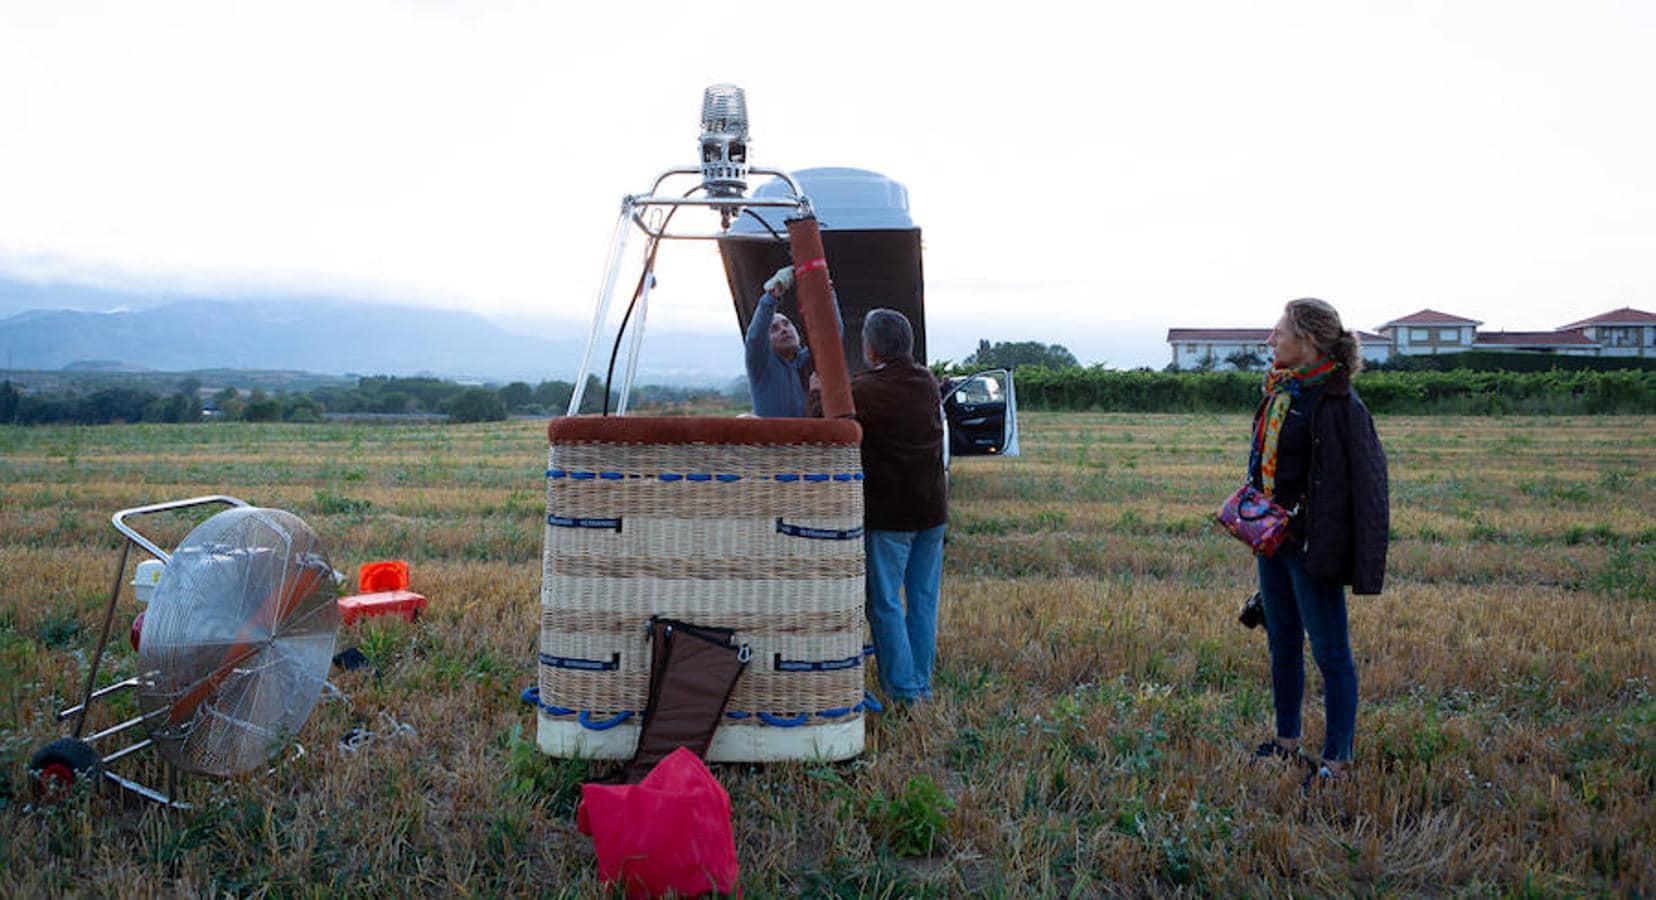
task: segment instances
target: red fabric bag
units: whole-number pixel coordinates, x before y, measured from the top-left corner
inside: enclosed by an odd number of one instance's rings
[[[580,830],[593,838],[600,878],[604,883],[621,882],[629,898],[658,897],[673,891],[680,896],[695,896],[714,891],[729,893],[737,892],[738,869],[728,795],[697,755],[682,746],[663,759],[636,785],[584,784],[576,821]]]
[[[1291,511],[1285,509],[1246,481],[1221,507],[1215,517],[1218,523],[1235,537],[1251,547],[1261,556],[1271,558],[1287,539],[1290,520],[1298,511],[1298,507]]]

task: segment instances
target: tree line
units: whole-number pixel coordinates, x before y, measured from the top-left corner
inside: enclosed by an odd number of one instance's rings
[[[164,391],[147,382],[28,392],[10,380],[0,380],[0,424],[182,423],[209,420],[259,422],[314,422],[330,416],[442,416],[456,422],[498,421],[514,415],[549,416],[566,412],[575,385],[568,381],[514,382],[497,386],[467,385],[432,377],[375,376],[301,391],[225,388],[204,389],[199,378],[185,377]],[[1515,371],[1505,367],[1516,354],[1498,354],[1489,359],[1463,354],[1467,362],[1499,367],[1490,370],[1426,368],[1445,360],[1404,358],[1391,365],[1373,367],[1358,377],[1359,393],[1374,412],[1397,414],[1543,414],[1656,413],[1656,370],[1649,361],[1521,355],[1524,366],[1554,365],[1544,370]],[[1100,365],[1083,368],[1066,348],[1056,344],[981,341],[976,351],[959,364],[941,363],[934,367],[941,374],[967,374],[987,368],[1015,368],[1017,399],[1025,409],[1154,412],[1233,412],[1252,409],[1259,397],[1260,374],[1248,371],[1109,370]],[[741,412],[749,402],[744,378],[720,389],[646,385],[634,388],[630,410],[662,412]],[[606,408],[603,385],[596,375],[589,376],[580,411],[593,414]],[[1618,362],[1630,367],[1599,369]],[[607,408],[617,406],[613,391]]]
[[[1354,381],[1360,396],[1372,411],[1382,414],[1656,414],[1656,370],[1626,369],[1599,371],[1366,371]],[[1028,367],[1016,369],[1016,395],[1020,409],[1079,411],[1168,412],[1250,412],[1260,400],[1261,374],[1243,371],[1179,372],[1072,367],[1060,369]]]
[[[1374,412],[1393,414],[1656,414],[1656,360],[1620,357],[1584,357],[1515,352],[1475,351],[1434,356],[1401,356],[1367,367],[1357,380],[1359,394]],[[1233,412],[1253,409],[1260,397],[1261,374],[1270,361],[1254,352],[1239,351],[1221,360],[1233,369],[1219,369],[1211,356],[1192,370],[1170,365],[1163,369],[1110,370],[1101,365],[1082,367],[1063,345],[1034,342],[982,342],[975,352],[957,364],[942,363],[933,368],[940,374],[963,375],[989,368],[1014,368],[1017,400],[1023,409],[1064,411],[1189,412]]]
[[[40,425],[49,424],[177,423],[209,421],[278,422],[316,422],[330,416],[444,416],[455,422],[499,421],[514,415],[557,415],[566,412],[575,387],[572,381],[551,380],[532,385],[520,381],[498,386],[467,385],[430,377],[366,376],[355,383],[317,387],[307,391],[244,390],[233,386],[205,390],[198,379],[187,376],[169,390],[129,385],[104,385],[93,388],[27,392],[11,380],[0,381],[0,424]],[[731,409],[748,401],[745,381],[723,389],[646,385],[633,388],[630,408],[641,410]],[[597,376],[589,376],[580,411],[599,412],[605,408],[605,390]],[[616,408],[616,394],[611,391],[608,408]]]

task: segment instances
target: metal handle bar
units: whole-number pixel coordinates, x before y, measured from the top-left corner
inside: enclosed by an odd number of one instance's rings
[[[786,171],[757,167],[749,167],[748,172],[754,175],[766,175],[778,178],[787,184],[796,199],[809,203],[797,181]],[[675,175],[701,175],[701,169],[697,167],[675,167],[666,170],[659,175],[652,186],[649,196],[656,194],[667,179]]]
[[[649,226],[635,210],[650,207],[703,207],[713,209],[758,208],[795,209],[801,215],[815,214],[811,202],[791,175],[785,171],[754,167],[749,168],[749,174],[773,176],[783,181],[791,192],[791,197],[766,198],[748,197],[715,197],[659,196],[662,185],[670,178],[677,175],[701,175],[701,169],[694,167],[676,167],[659,174],[648,195],[628,195],[623,202],[624,212],[641,231],[656,239],[697,240],[715,240],[730,236],[724,232],[668,234],[665,229]]]
[[[221,503],[234,507],[247,507],[251,505],[244,501],[228,495],[206,495],[181,500],[171,501],[124,509],[114,513],[111,520],[114,527],[136,545],[165,563],[170,562],[171,554],[163,550],[123,521],[128,517],[215,503]]]
[[[736,204],[723,199],[705,198],[669,198],[647,197],[645,198],[628,198],[633,208],[666,207],[697,207],[727,209],[735,207],[750,208],[767,208],[793,210],[802,213],[810,212],[809,201],[797,201],[786,199],[769,199],[745,200]],[[655,239],[686,240],[722,240],[733,236],[727,231],[669,233],[664,227],[650,226],[637,211],[630,213],[631,222],[648,236]]]
[[[803,205],[800,199],[786,198],[761,198],[659,197],[649,196],[628,198],[634,206],[646,207],[653,206],[699,206],[716,208],[729,206],[798,208]]]

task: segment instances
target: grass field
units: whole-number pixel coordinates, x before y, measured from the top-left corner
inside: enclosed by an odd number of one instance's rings
[[[956,460],[945,574],[936,703],[870,718],[867,753],[852,763],[714,767],[730,794],[747,895],[1460,894],[1531,896],[1656,894],[1656,420],[1646,417],[1562,419],[1390,418],[1378,423],[1390,457],[1394,531],[1386,593],[1351,601],[1351,626],[1362,692],[1353,779],[1304,797],[1297,772],[1241,759],[1271,728],[1264,635],[1235,624],[1235,607],[1253,589],[1252,558],[1207,520],[1241,475],[1243,416],[1026,415],[1022,458]],[[245,425],[0,429],[0,895],[600,894],[591,846],[572,821],[579,783],[612,767],[547,759],[533,750],[534,716],[517,695],[533,679],[544,505],[544,425],[516,421],[483,426]],[[185,813],[83,792],[56,806],[36,808],[24,770],[35,749],[62,733],[51,712],[77,700],[120,546],[108,515],[125,506],[220,491],[298,513],[320,532],[338,569],[385,557],[407,558],[432,607],[419,625],[368,623],[341,632],[379,667],[333,674],[347,700],[323,700],[299,737],[301,747],[245,780],[187,782]],[[136,665],[124,631],[137,606],[126,594],[103,671],[124,678]],[[1320,678],[1310,674],[1306,712],[1308,743],[1321,742]],[[353,755],[337,745],[353,727],[380,735]],[[133,710],[120,701],[98,711],[95,726]],[[190,525],[178,520],[160,530],[169,547]],[[159,778],[154,756],[127,770]]]

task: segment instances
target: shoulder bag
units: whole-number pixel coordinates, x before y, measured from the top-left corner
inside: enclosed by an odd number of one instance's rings
[[[1289,521],[1299,509],[1286,510],[1247,481],[1223,503],[1214,517],[1224,529],[1262,556],[1269,557],[1274,555],[1287,538]]]

